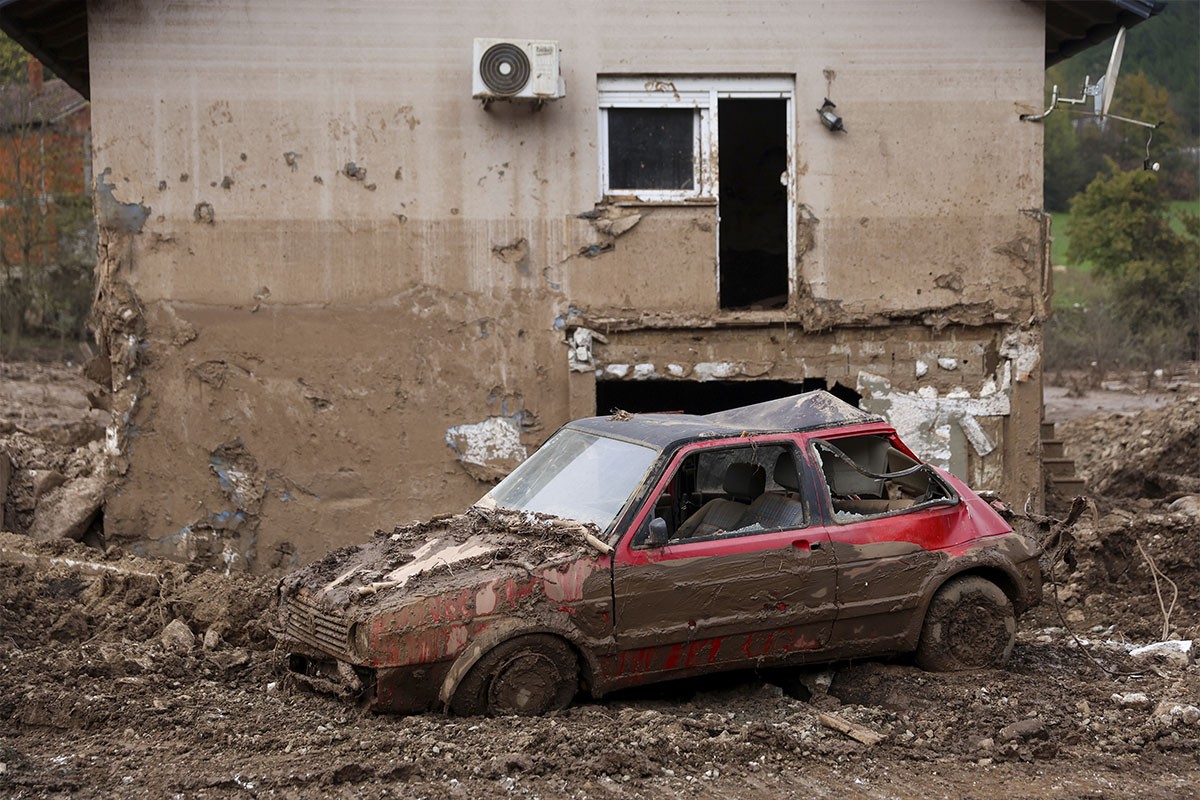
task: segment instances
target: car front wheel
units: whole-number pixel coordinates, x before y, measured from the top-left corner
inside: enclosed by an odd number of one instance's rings
[[[458,688],[451,702],[451,710],[458,715],[539,715],[568,706],[578,690],[578,662],[574,652],[566,642],[554,636],[536,634],[518,637],[502,643],[482,657],[471,669]]]
[[[980,576],[970,575],[952,579],[939,589],[929,607],[916,653],[916,664],[929,671],[954,671],[985,668],[1001,668],[1007,663],[1015,641],[1016,621],[1012,602],[997,585]]]

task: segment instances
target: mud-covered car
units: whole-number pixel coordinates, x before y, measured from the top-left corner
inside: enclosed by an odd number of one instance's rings
[[[841,659],[911,653],[928,670],[949,670],[1003,666],[1012,650],[1017,617],[1042,598],[1037,546],[956,478],[917,459],[886,422],[822,392],[814,392],[708,415],[624,414],[571,421],[467,512],[379,533],[368,544],[339,550],[285,578],[279,586],[279,631],[295,679],[386,711],[535,714],[567,706],[580,690],[597,697],[620,688],[714,671],[809,664]]]

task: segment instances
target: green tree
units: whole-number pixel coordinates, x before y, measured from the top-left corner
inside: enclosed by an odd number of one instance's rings
[[[1120,313],[1135,336],[1143,359],[1160,363],[1173,358],[1200,358],[1200,219],[1194,214],[1182,214],[1180,231],[1172,227],[1167,201],[1156,174],[1139,169],[1124,172],[1110,159],[1107,173],[1099,176],[1071,201],[1070,245],[1068,255],[1074,263],[1092,262],[1098,275],[1108,283]]]

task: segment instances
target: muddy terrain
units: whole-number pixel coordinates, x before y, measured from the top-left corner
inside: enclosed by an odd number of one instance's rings
[[[8,797],[570,797],[1051,797],[1189,797],[1200,783],[1200,664],[1181,642],[1142,652],[1135,648],[1166,640],[1200,640],[1200,503],[1175,488],[1156,496],[1123,495],[1086,513],[1076,528],[1075,569],[1060,565],[1043,605],[1024,619],[1009,670],[932,675],[901,661],[843,664],[821,671],[726,675],[618,694],[541,719],[376,716],[288,684],[270,632],[274,580],[196,570],[61,539],[39,543],[22,534],[0,534],[0,795]],[[1074,456],[1091,481],[1109,480],[1110,473],[1085,461],[1089,418],[1113,431],[1095,446],[1116,449],[1125,470],[1139,469],[1137,454],[1161,446],[1174,454],[1200,441],[1199,402],[1179,395],[1157,416],[1129,425],[1103,415],[1081,419]],[[1193,478],[1198,471],[1148,452],[1141,470]],[[869,746],[821,721],[847,721],[883,738]],[[1161,426],[1161,436],[1142,436],[1146,425],[1171,426],[1188,419],[1191,433]],[[1127,472],[1118,481],[1146,484]]]

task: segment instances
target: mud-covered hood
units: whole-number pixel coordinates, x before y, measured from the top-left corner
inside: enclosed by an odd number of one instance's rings
[[[583,541],[584,526],[534,515],[516,515],[500,512],[485,516],[472,514],[445,517],[376,534],[370,542],[338,550],[283,579],[279,588],[284,599],[301,592],[310,600],[330,610],[368,609],[456,591],[490,582],[505,573],[528,574],[541,567],[564,563],[585,555],[595,555]]]

